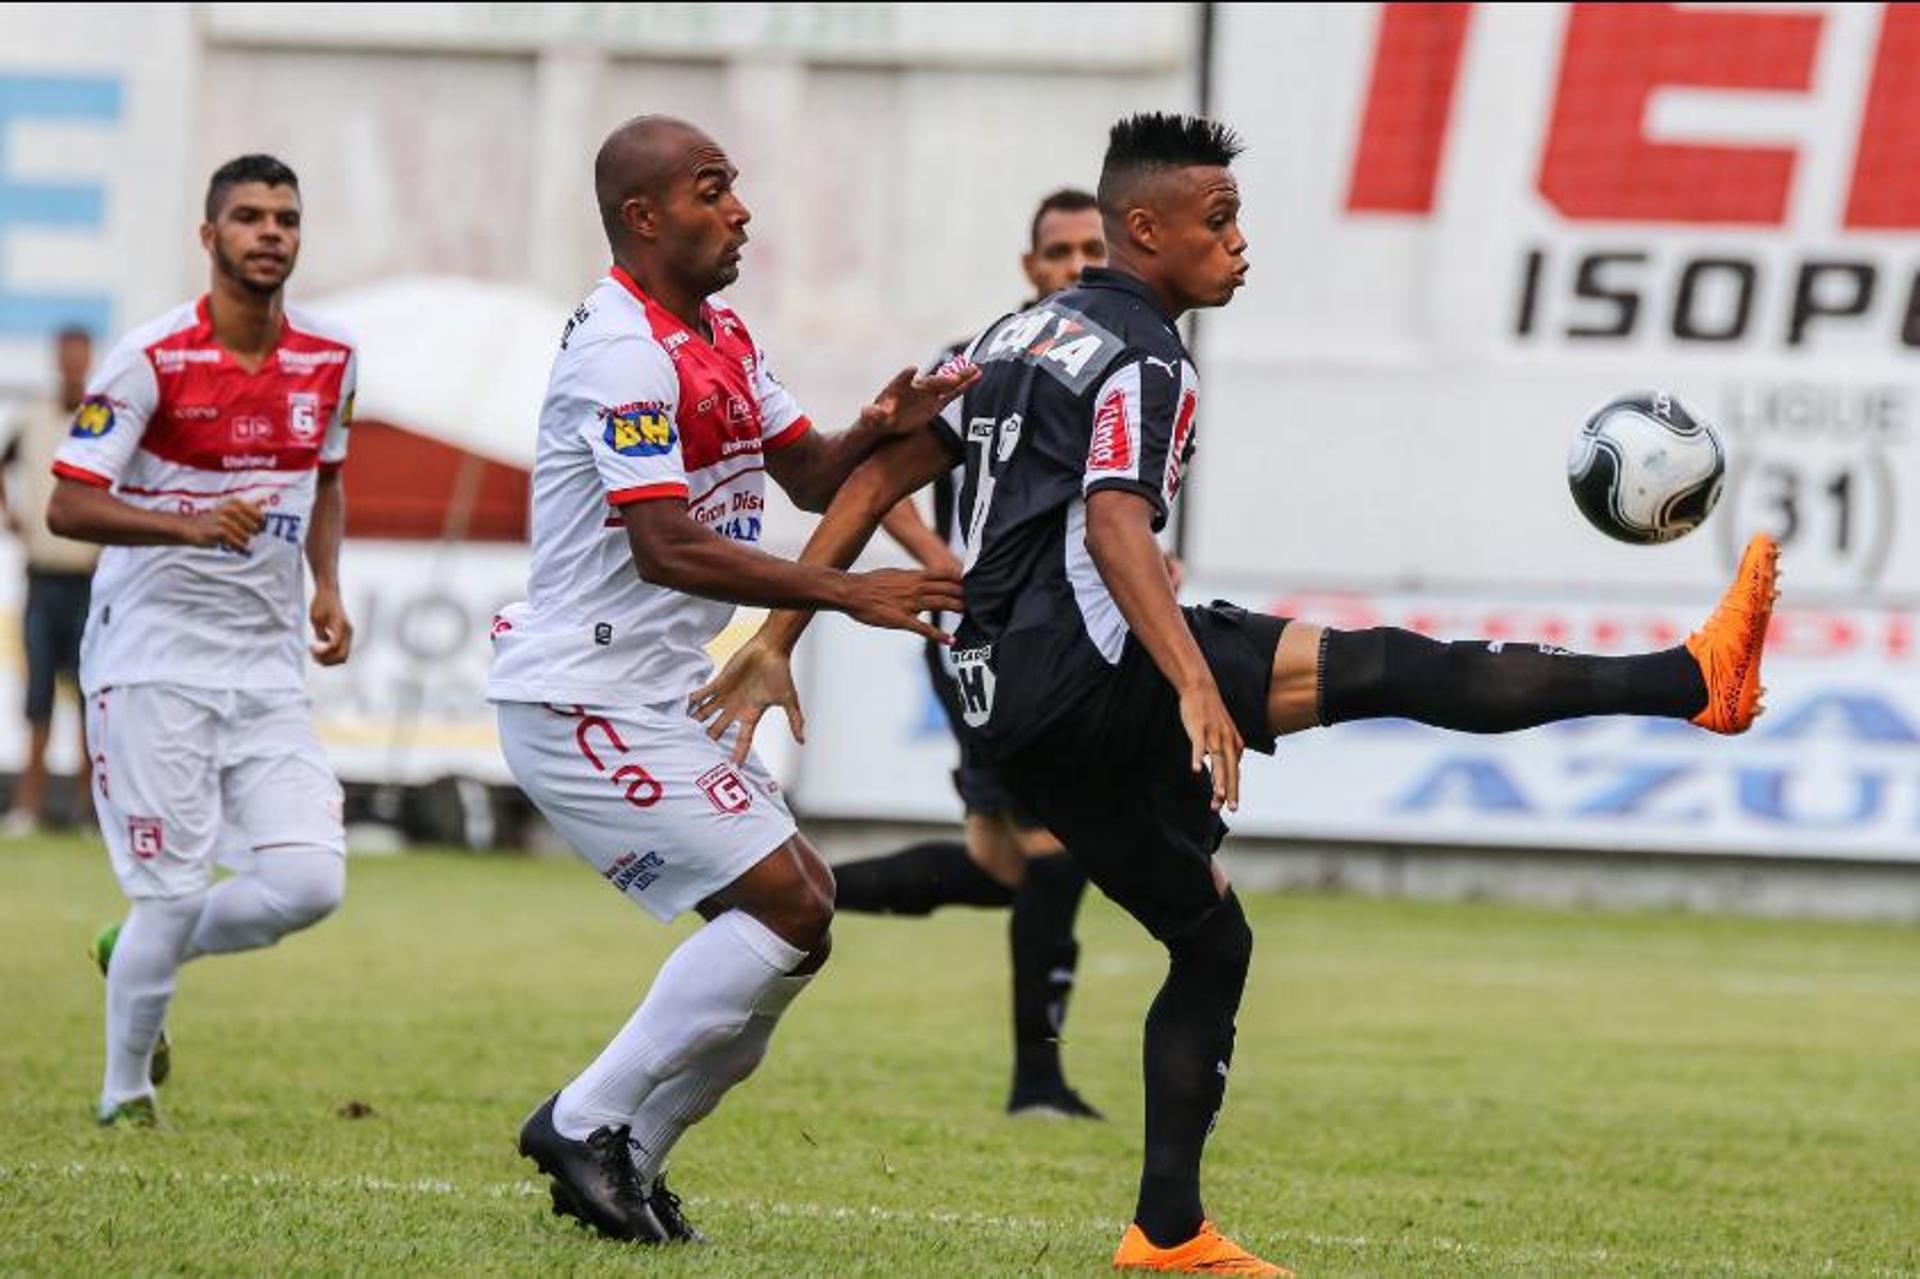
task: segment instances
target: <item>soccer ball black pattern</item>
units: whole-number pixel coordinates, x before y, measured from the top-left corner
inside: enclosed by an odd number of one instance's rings
[[[1725,450],[1714,427],[1676,395],[1656,391],[1625,395],[1608,402],[1591,415],[1576,438],[1568,462],[1568,482],[1576,505],[1593,525],[1614,539],[1635,544],[1663,543],[1681,537],[1703,522],[1720,498],[1725,474]]]

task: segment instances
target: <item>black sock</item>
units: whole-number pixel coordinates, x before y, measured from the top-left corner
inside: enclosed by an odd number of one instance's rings
[[[1079,950],[1073,934],[1074,923],[1087,880],[1084,870],[1066,853],[1029,858],[1023,882],[1015,895],[1009,930],[1012,973],[1015,1052],[1015,1089],[1064,1083],[1059,1054],[1059,1040],[1074,979]]]
[[[1706,687],[1696,661],[1684,646],[1630,657],[1596,657],[1528,644],[1473,642],[1442,643],[1396,627],[1351,631],[1324,630],[1320,656],[1319,716],[1322,724],[1381,717],[1403,717],[1434,726],[1476,733],[1507,732],[1580,716],[1629,715],[1690,718],[1706,706]]]
[[[1146,1100],[1145,1157],[1134,1219],[1155,1246],[1172,1247],[1197,1235],[1203,1216],[1198,1171],[1204,1144],[1222,1104],[1234,1038],[1234,1020],[1244,987],[1253,940],[1237,898],[1232,893],[1195,928],[1169,944],[1169,975],[1148,1012],[1143,1049]]]
[[[942,905],[1007,906],[1014,901],[1014,891],[993,878],[968,855],[964,844],[953,841],[936,841],[912,845],[893,854],[834,866],[837,909],[856,912],[925,915]]]

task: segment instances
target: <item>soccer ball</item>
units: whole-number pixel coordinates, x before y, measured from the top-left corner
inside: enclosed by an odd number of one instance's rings
[[[1656,391],[1625,395],[1608,402],[1590,416],[1576,438],[1568,460],[1568,482],[1577,507],[1595,527],[1617,540],[1638,544],[1662,543],[1682,537],[1706,519],[1722,493],[1726,454],[1717,432],[1705,418],[1674,394]]]

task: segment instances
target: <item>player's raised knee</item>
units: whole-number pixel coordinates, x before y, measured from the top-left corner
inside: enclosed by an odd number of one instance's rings
[[[346,878],[346,859],[328,848],[270,850],[260,853],[260,875],[274,912],[284,923],[288,932],[298,931],[316,924],[337,909],[344,897]]]

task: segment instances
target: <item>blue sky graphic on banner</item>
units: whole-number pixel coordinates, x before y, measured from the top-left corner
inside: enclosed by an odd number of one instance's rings
[[[35,121],[85,121],[108,125],[119,123],[122,115],[122,85],[115,77],[0,74],[0,253],[8,236],[26,228],[101,229],[105,222],[106,191],[97,183],[31,180],[15,175],[12,166],[11,135],[18,124]],[[8,279],[0,267],[0,338],[41,336],[68,324],[80,324],[104,336],[111,322],[112,298],[105,292],[55,292],[21,288]]]

